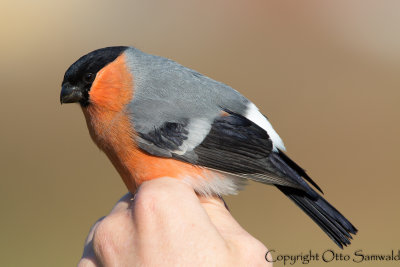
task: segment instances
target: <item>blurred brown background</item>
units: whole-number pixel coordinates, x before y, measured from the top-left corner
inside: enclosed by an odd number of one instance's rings
[[[91,225],[109,210],[126,191],[118,175],[106,158],[90,140],[83,116],[78,105],[59,106],[60,85],[65,71],[77,58],[94,49],[114,45],[133,45],[147,52],[170,58],[235,88],[254,101],[269,118],[285,142],[289,155],[305,168],[324,190],[326,198],[348,217],[360,230],[352,245],[342,253],[351,254],[360,248],[366,253],[386,253],[400,249],[399,176],[400,127],[399,123],[400,75],[400,6],[398,1],[274,1],[144,1],[70,1],[3,1],[0,19],[1,48],[0,53],[0,118],[1,122],[0,155],[0,203],[2,214],[0,222],[0,266],[74,266],[80,257],[84,240]],[[251,184],[240,195],[226,198],[235,217],[249,232],[279,254],[295,254],[308,251],[321,252],[330,248],[340,251],[322,231],[292,203],[272,187]],[[331,266],[348,265],[352,263],[336,262]],[[372,262],[363,266],[375,266],[380,263]],[[309,266],[322,266],[320,262]],[[390,262],[381,265],[391,266]]]

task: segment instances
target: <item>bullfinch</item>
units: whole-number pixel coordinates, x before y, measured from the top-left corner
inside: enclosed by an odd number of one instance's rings
[[[80,103],[91,137],[96,144],[108,157],[119,173],[130,192],[134,193],[136,189],[142,182],[161,177],[172,177],[183,181],[190,185],[198,194],[206,196],[234,194],[243,187],[247,180],[273,185],[290,199],[300,208],[341,248],[350,244],[351,234],[356,234],[357,230],[348,220],[316,191],[322,192],[318,185],[309,177],[305,171],[285,154],[285,145],[268,120],[251,101],[232,88],[181,65],[169,59],[145,53],[134,47],[117,46],[99,49],[84,55],[69,67],[64,76],[60,98],[61,103]]]

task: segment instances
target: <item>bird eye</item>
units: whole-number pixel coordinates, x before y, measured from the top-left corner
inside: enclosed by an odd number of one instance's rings
[[[92,83],[94,81],[95,77],[96,76],[92,73],[86,73],[85,75],[84,73],[83,80],[84,82],[88,84]]]

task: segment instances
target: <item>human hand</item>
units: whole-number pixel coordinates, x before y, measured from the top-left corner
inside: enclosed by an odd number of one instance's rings
[[[133,195],[129,193],[119,200],[108,216],[99,220],[92,228],[85,243],[83,255],[78,265],[80,267],[105,266],[273,266],[264,259],[267,248],[259,241],[246,232],[235,220],[225,206],[223,201],[217,197],[211,198],[200,197],[196,195],[192,188],[179,180],[170,178],[161,178],[142,183],[133,199]]]

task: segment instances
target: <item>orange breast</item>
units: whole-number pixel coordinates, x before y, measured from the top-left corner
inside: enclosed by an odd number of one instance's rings
[[[148,154],[140,150],[135,143],[135,132],[130,121],[128,112],[126,106],[130,101],[134,95],[133,87],[134,81],[131,72],[127,69],[125,55],[122,55],[113,62],[105,67],[98,73],[90,91],[90,102],[89,106],[83,109],[89,131],[92,138],[99,148],[105,152],[121,176],[124,182],[130,191],[133,193],[141,182],[152,179],[167,176],[182,179],[188,176],[203,176],[208,171],[200,167],[185,163],[172,159],[156,157]]]

